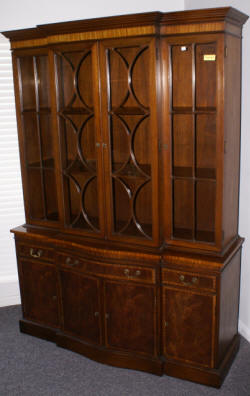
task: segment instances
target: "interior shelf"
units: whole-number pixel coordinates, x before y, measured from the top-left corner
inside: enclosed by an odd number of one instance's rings
[[[216,181],[216,169],[212,168],[196,168],[195,170],[191,167],[173,167],[173,174],[172,178],[180,178],[198,180],[207,180]]]
[[[42,166],[40,161],[28,163],[27,166],[28,168],[32,168],[39,169],[37,168],[46,169],[54,169],[54,160],[53,158],[50,158],[42,160]]]

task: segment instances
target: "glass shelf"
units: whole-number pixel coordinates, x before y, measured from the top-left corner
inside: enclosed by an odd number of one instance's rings
[[[185,45],[186,50],[182,52],[181,45],[173,45],[171,50],[172,56],[172,107],[170,112],[172,120],[172,173],[173,221],[172,238],[211,243],[215,241],[215,229],[216,183],[216,76],[216,62],[204,62],[202,54],[211,52],[216,53],[216,44],[209,44],[195,44]],[[195,66],[193,60],[195,58]]]

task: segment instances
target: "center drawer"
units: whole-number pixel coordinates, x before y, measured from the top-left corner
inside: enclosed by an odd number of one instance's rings
[[[140,282],[147,283],[151,284],[156,282],[156,278],[155,269],[141,266],[124,265],[103,263],[95,261],[90,261],[82,259],[77,256],[69,255],[64,253],[60,253],[57,257],[57,262],[60,267],[67,268],[71,268],[83,272],[94,275],[102,276],[106,278],[117,279],[121,279]]]

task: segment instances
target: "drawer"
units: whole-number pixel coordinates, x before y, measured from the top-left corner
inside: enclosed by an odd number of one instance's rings
[[[39,246],[31,244],[27,244],[17,243],[16,246],[17,254],[18,256],[22,256],[28,258],[37,260],[54,261],[54,250],[40,245]]]
[[[178,271],[169,269],[164,269],[163,267],[162,272],[162,282],[164,283],[182,286],[190,287],[194,288],[203,289],[215,290],[216,288],[216,277],[214,276],[205,276],[195,273],[186,272],[182,271]]]
[[[148,283],[155,283],[156,280],[155,269],[151,268],[146,268],[142,266],[137,266],[109,264],[93,261],[89,261],[82,259],[78,257],[65,254],[59,254],[57,259],[59,265],[65,268],[73,268],[80,271],[90,274],[113,279],[122,279],[126,280],[143,282]]]

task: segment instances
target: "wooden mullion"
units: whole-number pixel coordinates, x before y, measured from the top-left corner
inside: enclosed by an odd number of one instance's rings
[[[39,101],[38,82],[37,65],[36,60],[36,56],[33,56],[33,60],[34,78],[35,93],[36,103],[36,118],[37,130],[39,145],[40,165],[41,182],[42,186],[42,197],[43,203],[44,219],[47,219],[47,207],[45,191],[45,184],[44,175],[43,164],[42,145],[41,130],[40,125],[40,121],[39,106],[40,108]]]

